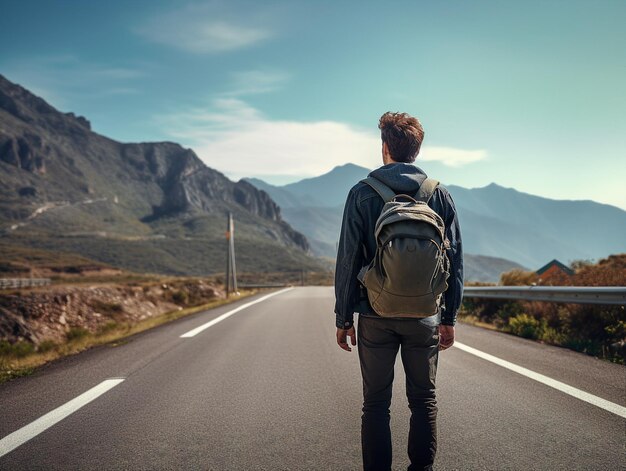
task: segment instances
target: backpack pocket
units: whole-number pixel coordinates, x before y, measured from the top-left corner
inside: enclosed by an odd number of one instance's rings
[[[376,258],[363,275],[363,283],[367,290],[368,298],[373,309],[380,315],[384,317],[427,317],[436,313],[438,308],[439,293],[433,292],[433,280],[439,280],[445,272],[441,265],[438,255],[440,251],[439,247],[432,239],[411,237],[398,237],[386,242],[384,247],[379,248]]]
[[[450,275],[449,270],[449,260],[444,252],[440,252],[440,255],[430,284],[432,292],[435,296],[439,296],[447,290],[448,286],[447,281]]]

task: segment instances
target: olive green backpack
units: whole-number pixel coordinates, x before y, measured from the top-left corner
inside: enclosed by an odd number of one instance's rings
[[[372,187],[384,200],[385,204],[375,226],[375,235],[377,246],[375,256],[368,266],[364,267],[359,274],[359,279],[366,289],[371,306],[382,317],[409,317],[422,318],[437,314],[442,300],[442,295],[447,290],[450,265],[446,253],[449,243],[445,236],[445,229],[443,219],[427,205],[439,182],[428,178],[422,183],[415,197],[403,194],[396,195],[394,191],[382,182],[372,177],[361,180]]]

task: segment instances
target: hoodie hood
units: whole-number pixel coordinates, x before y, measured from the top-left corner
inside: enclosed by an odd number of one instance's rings
[[[411,164],[405,163],[391,163],[383,166],[371,172],[369,176],[376,178],[388,186],[396,192],[402,192],[410,194],[414,194],[418,191],[420,186],[427,177],[426,173],[419,168]]]

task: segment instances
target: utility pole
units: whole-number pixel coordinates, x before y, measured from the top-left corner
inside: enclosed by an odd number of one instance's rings
[[[227,228],[225,233],[227,246],[226,275],[225,286],[226,284],[226,296],[228,299],[231,289],[231,246],[230,241],[231,235],[230,231],[231,221],[231,215],[229,212],[227,223]]]
[[[226,295],[228,298],[231,292],[238,294],[235,257],[234,236],[234,223],[232,213],[228,213],[227,229],[226,233],[227,247],[226,281]]]
[[[232,286],[234,294],[238,296],[239,295],[237,283],[236,259],[235,255],[234,234],[234,221],[231,213],[229,213],[230,235],[230,244],[231,264]]]

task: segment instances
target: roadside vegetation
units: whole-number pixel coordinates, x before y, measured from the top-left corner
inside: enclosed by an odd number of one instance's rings
[[[304,265],[301,270],[254,273],[239,272],[238,276],[240,295],[225,299],[223,274],[194,277],[168,276],[160,274],[131,272],[69,252],[15,246],[0,242],[0,278],[51,278],[51,286],[14,289],[0,291],[0,383],[9,379],[30,374],[38,367],[50,361],[80,352],[97,345],[119,345],[132,335],[185,316],[251,295],[261,286],[298,285],[333,285],[332,271],[307,271]]]
[[[182,306],[175,310],[156,316],[134,322],[114,320],[121,317],[122,305],[115,303],[109,303],[97,300],[93,302],[94,308],[105,313],[111,320],[100,326],[97,331],[93,332],[83,327],[69,327],[65,334],[65,338],[61,341],[44,340],[36,344],[27,340],[21,340],[11,343],[6,340],[0,340],[0,383],[14,378],[31,374],[39,367],[49,362],[66,356],[75,354],[98,345],[106,345],[113,347],[123,344],[133,335],[186,316],[244,298],[254,294],[256,290],[240,290],[239,295],[228,298],[217,298],[199,305],[194,305],[194,295],[182,290],[172,290],[169,295]]]
[[[617,363],[624,364],[626,351],[626,311],[624,306],[598,305],[478,299],[464,299],[459,320],[505,332],[522,337],[568,348]],[[609,256],[595,264],[585,261],[580,261],[573,263],[574,275],[559,274],[543,280],[536,273],[517,270],[505,273],[501,276],[500,285],[517,286],[537,284],[548,286],[626,286],[626,254]]]

